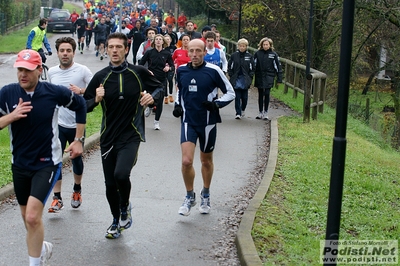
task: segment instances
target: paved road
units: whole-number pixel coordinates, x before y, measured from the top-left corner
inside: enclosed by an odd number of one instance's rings
[[[44,213],[45,239],[55,244],[51,265],[188,265],[198,266],[223,264],[215,260],[213,249],[225,235],[225,228],[221,221],[230,214],[235,203],[235,198],[249,181],[250,173],[256,165],[259,153],[257,147],[263,144],[267,128],[266,122],[253,119],[257,113],[257,104],[253,92],[250,97],[245,119],[235,120],[234,103],[221,110],[223,123],[218,126],[218,135],[214,158],[215,170],[211,190],[211,199],[212,209],[210,215],[201,215],[196,206],[189,217],[178,216],[178,209],[184,199],[185,191],[180,171],[179,120],[172,116],[173,104],[164,105],[160,131],[154,131],[152,127],[154,116],[147,117],[146,132],[147,142],[141,145],[137,164],[131,172],[132,189],[131,196],[133,220],[133,227],[124,231],[119,239],[111,240],[105,238],[104,234],[112,219],[105,196],[105,190],[99,151],[86,158],[82,189],[83,203],[79,209],[71,209],[68,198],[71,192],[73,179],[70,168],[66,170],[62,191],[66,206],[59,214]],[[0,265],[27,265],[27,251],[25,241],[25,231],[16,202],[6,202],[0,206],[0,227],[3,231],[0,235]],[[16,81],[16,70],[11,68],[16,56],[0,56],[0,87],[8,83]],[[74,61],[87,65],[94,73],[108,64],[107,60],[101,61],[95,57],[93,49],[82,54],[77,54]],[[198,195],[202,186],[200,172],[199,153],[197,149],[195,163],[196,175],[195,190]],[[53,54],[48,60],[47,66],[57,65],[57,57]],[[281,115],[281,109],[272,109],[269,114],[272,118]],[[55,38],[70,34],[56,34],[49,40],[53,48]],[[235,265],[239,262],[231,262],[224,265]],[[48,200],[45,209],[52,203]]]

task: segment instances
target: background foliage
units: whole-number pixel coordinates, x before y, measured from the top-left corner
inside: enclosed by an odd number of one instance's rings
[[[30,1],[26,0],[20,0],[14,1],[0,0],[0,33],[3,34],[12,27],[22,23],[26,26],[30,20],[36,19],[39,15],[40,11],[41,1],[39,0],[34,0]]]
[[[313,1],[312,28],[312,44],[311,57],[307,59],[308,39],[308,32],[310,17],[310,2],[294,0],[230,0],[204,0],[208,7],[223,10],[228,14],[242,7],[241,37],[248,39],[251,47],[256,47],[260,39],[267,36],[273,40],[275,49],[280,56],[304,65],[309,60],[311,67],[327,74],[328,78],[326,101],[335,109],[337,96],[337,80],[339,69],[343,0],[324,1]],[[390,95],[389,101],[385,101],[385,108],[374,113],[374,120],[383,120],[369,125],[375,125],[378,130],[384,125],[394,147],[400,149],[400,48],[398,44],[400,40],[400,8],[400,0],[384,0],[380,1],[366,0],[356,0],[352,54],[351,90],[363,96],[362,101],[351,104],[358,107],[350,110],[350,114],[358,118],[361,109],[368,109],[366,100],[375,98],[375,92],[383,92]],[[230,38],[238,25],[238,21],[232,21],[229,31],[221,33],[223,37]],[[376,78],[382,69],[390,79],[382,82]],[[365,124],[371,123],[370,115],[363,115]],[[384,50],[387,54],[386,64],[380,60]],[[387,112],[390,108],[394,111]],[[184,2],[190,0],[179,0]]]

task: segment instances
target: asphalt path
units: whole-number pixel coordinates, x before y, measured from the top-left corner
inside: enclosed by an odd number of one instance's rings
[[[209,215],[203,215],[198,212],[198,204],[193,208],[190,216],[186,217],[178,215],[178,209],[182,203],[186,192],[181,174],[181,154],[179,142],[180,128],[180,120],[172,116],[173,104],[165,105],[160,122],[161,130],[156,132],[153,128],[154,114],[146,119],[146,134],[147,142],[141,145],[137,163],[131,173],[132,190],[130,199],[132,203],[133,227],[122,232],[121,238],[110,240],[104,237],[107,228],[113,221],[105,195],[105,189],[99,150],[95,150],[90,156],[86,156],[82,187],[83,204],[80,208],[74,209],[69,205],[73,179],[70,167],[64,170],[62,193],[66,207],[58,214],[44,212],[45,240],[52,242],[54,246],[51,265],[192,265],[221,265],[214,255],[214,248],[224,238],[226,229],[222,221],[231,214],[237,196],[250,180],[250,174],[256,165],[259,154],[258,146],[263,145],[267,129],[267,122],[254,119],[258,111],[255,92],[251,91],[245,119],[235,120],[234,102],[221,110],[222,123],[218,124],[217,141],[214,156],[214,174],[211,186],[211,211]],[[0,227],[3,231],[0,235],[0,265],[28,265],[28,259],[25,238],[26,233],[16,201],[8,200],[0,206]],[[12,67],[17,55],[1,55],[0,60],[0,86],[17,81],[16,70]],[[89,50],[85,50],[83,54],[76,52],[75,61],[85,65],[94,73],[108,65],[108,59],[101,61],[96,57],[92,45]],[[196,174],[195,186],[198,202],[202,183],[198,147],[194,162]],[[49,38],[54,54],[45,62],[49,67],[57,65],[58,61],[54,45],[56,38],[71,35],[66,33],[58,33]],[[269,116],[273,118],[281,115],[280,109],[271,109]],[[50,206],[51,200],[45,205],[45,211]]]

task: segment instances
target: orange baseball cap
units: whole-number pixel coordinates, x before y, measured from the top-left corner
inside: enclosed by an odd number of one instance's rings
[[[18,53],[18,55],[16,61],[14,64],[14,68],[24,68],[30,70],[35,70],[37,67],[42,65],[42,61],[41,57],[39,53],[33,50],[23,50]]]

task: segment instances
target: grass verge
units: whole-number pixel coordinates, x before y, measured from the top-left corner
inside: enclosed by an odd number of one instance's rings
[[[278,120],[279,132],[279,150],[277,168],[269,191],[256,215],[252,235],[260,257],[265,265],[319,265],[320,240],[324,240],[326,227],[328,197],[329,193],[330,170],[335,121],[335,111],[326,107],[324,114],[319,114],[318,120],[305,124],[300,117],[283,117]],[[398,176],[400,155],[385,144],[379,133],[375,132],[363,123],[349,117],[347,128],[347,142],[340,238],[347,240],[396,240],[400,238],[400,230],[398,224],[400,217],[400,189]],[[286,103],[296,110],[301,111],[302,99],[294,100],[291,95],[283,95],[282,90],[273,90],[272,95]]]
[[[0,36],[0,53],[17,53],[26,47],[27,37],[31,29],[37,25],[37,22],[35,22],[24,28],[4,36]],[[0,130],[0,188],[4,186],[12,181],[11,168],[11,156],[9,134],[7,129]],[[101,118],[101,107],[97,107],[93,112],[87,114],[86,135],[87,137],[91,135],[100,130]],[[64,8],[70,10],[71,13],[75,9],[80,10],[74,5],[69,3],[65,3]]]
[[[16,54],[20,51],[26,48],[26,46],[27,38],[31,29],[38,25],[38,20],[30,24],[26,27],[6,35],[0,35],[0,53],[14,53]]]
[[[6,35],[0,35],[0,53],[13,53],[17,54],[20,51],[26,48],[27,37],[32,28],[36,27],[38,25],[39,17],[37,20],[23,28],[14,32],[10,33]],[[68,3],[65,3],[63,7],[64,9],[68,9],[71,14],[73,10],[76,9],[79,14],[81,11],[76,5]],[[51,37],[52,33],[46,33],[47,37]]]
[[[11,155],[10,146],[9,133],[7,129],[0,130],[0,188],[11,182],[12,182],[11,163]],[[100,130],[102,111],[99,105],[94,111],[87,114],[86,133],[87,138]]]

